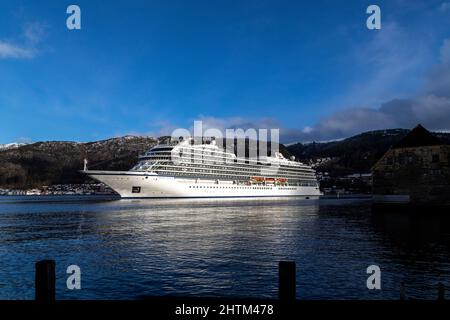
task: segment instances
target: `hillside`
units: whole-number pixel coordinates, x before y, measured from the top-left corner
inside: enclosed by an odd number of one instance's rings
[[[343,140],[323,143],[310,143],[304,144],[300,143],[291,145],[287,147],[288,151],[294,155],[303,162],[315,164],[318,171],[325,171],[329,172],[331,176],[341,176],[349,174],[370,172],[371,168],[382,155],[393,145],[400,141],[409,131],[405,129],[391,129],[366,132]],[[449,144],[450,142],[450,134],[446,133],[433,133],[443,142]]]
[[[51,142],[40,142],[26,145],[11,149],[0,150],[0,187],[7,188],[24,188],[39,187],[45,185],[73,183],[82,183],[89,179],[78,171],[82,169],[84,159],[88,157],[91,169],[128,170],[134,165],[138,156],[156,144],[156,139],[148,137],[127,136],[123,137],[88,143],[64,142],[55,141]]]
[[[9,148],[0,149],[0,188],[26,189],[57,184],[76,184],[93,182],[90,178],[79,172],[83,167],[85,157],[89,162],[88,169],[97,170],[128,170],[137,163],[138,156],[157,144],[157,139],[149,137],[126,136],[101,141],[85,143],[55,141],[47,142],[41,142]],[[290,156],[289,152],[280,144],[279,149],[286,157]],[[169,137],[160,137],[159,141],[165,141]],[[249,147],[246,145],[247,152]]]
[[[15,146],[11,148],[0,149],[0,188],[11,188],[24,189],[56,184],[72,184],[93,182],[79,171],[83,168],[83,161],[86,157],[89,161],[89,168],[95,170],[129,170],[137,161],[138,155],[142,154],[157,143],[157,139],[150,137],[126,136],[101,141],[84,143],[56,141]],[[369,172],[374,163],[394,144],[404,137],[410,130],[395,129],[366,132],[340,141],[321,143],[294,144],[287,147],[280,145],[280,151],[287,157],[294,155],[303,162],[311,164],[320,172],[327,172],[330,177],[341,177],[348,174]],[[450,143],[450,134],[435,133],[436,136],[446,143]],[[160,141],[168,138],[161,136]]]

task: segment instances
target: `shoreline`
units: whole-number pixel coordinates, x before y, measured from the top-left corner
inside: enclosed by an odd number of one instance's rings
[[[96,201],[114,201],[123,199],[119,195],[109,194],[76,195],[71,194],[63,195],[0,195],[0,204],[9,203],[20,203],[43,202],[73,202]],[[371,195],[359,194],[348,194],[346,195],[340,195],[339,197],[335,195],[329,195],[321,196],[318,200],[348,200],[352,199],[359,200],[371,200]],[[166,198],[169,200],[172,198]]]
[[[66,195],[0,195],[0,204],[7,203],[19,203],[42,202],[70,202],[93,201],[107,201],[120,200],[120,196],[112,194],[110,195],[104,195],[100,194],[96,195],[74,195],[68,194]]]

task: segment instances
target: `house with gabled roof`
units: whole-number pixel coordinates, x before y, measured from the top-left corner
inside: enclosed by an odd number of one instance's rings
[[[433,206],[450,205],[450,146],[441,141],[421,125],[419,125],[412,130],[400,141],[389,149],[379,161],[372,167],[373,179],[373,200],[375,204],[403,204]]]

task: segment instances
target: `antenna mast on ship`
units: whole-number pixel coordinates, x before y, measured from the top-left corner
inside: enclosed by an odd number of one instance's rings
[[[85,157],[84,162],[84,166],[83,171],[87,171],[88,169],[87,170],[88,161]]]

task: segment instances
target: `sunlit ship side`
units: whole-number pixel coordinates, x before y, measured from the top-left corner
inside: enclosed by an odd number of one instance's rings
[[[213,139],[210,143],[195,144],[193,138],[189,138],[157,145],[151,149],[144,155],[139,157],[139,161],[130,171],[105,171],[89,170],[85,168],[84,172],[94,179],[104,183],[113,189],[123,198],[187,198],[242,197],[301,197],[309,199],[315,199],[321,195],[314,170],[305,164],[284,158],[279,152],[272,157],[246,158],[237,158],[233,153],[229,153],[218,147]]]

